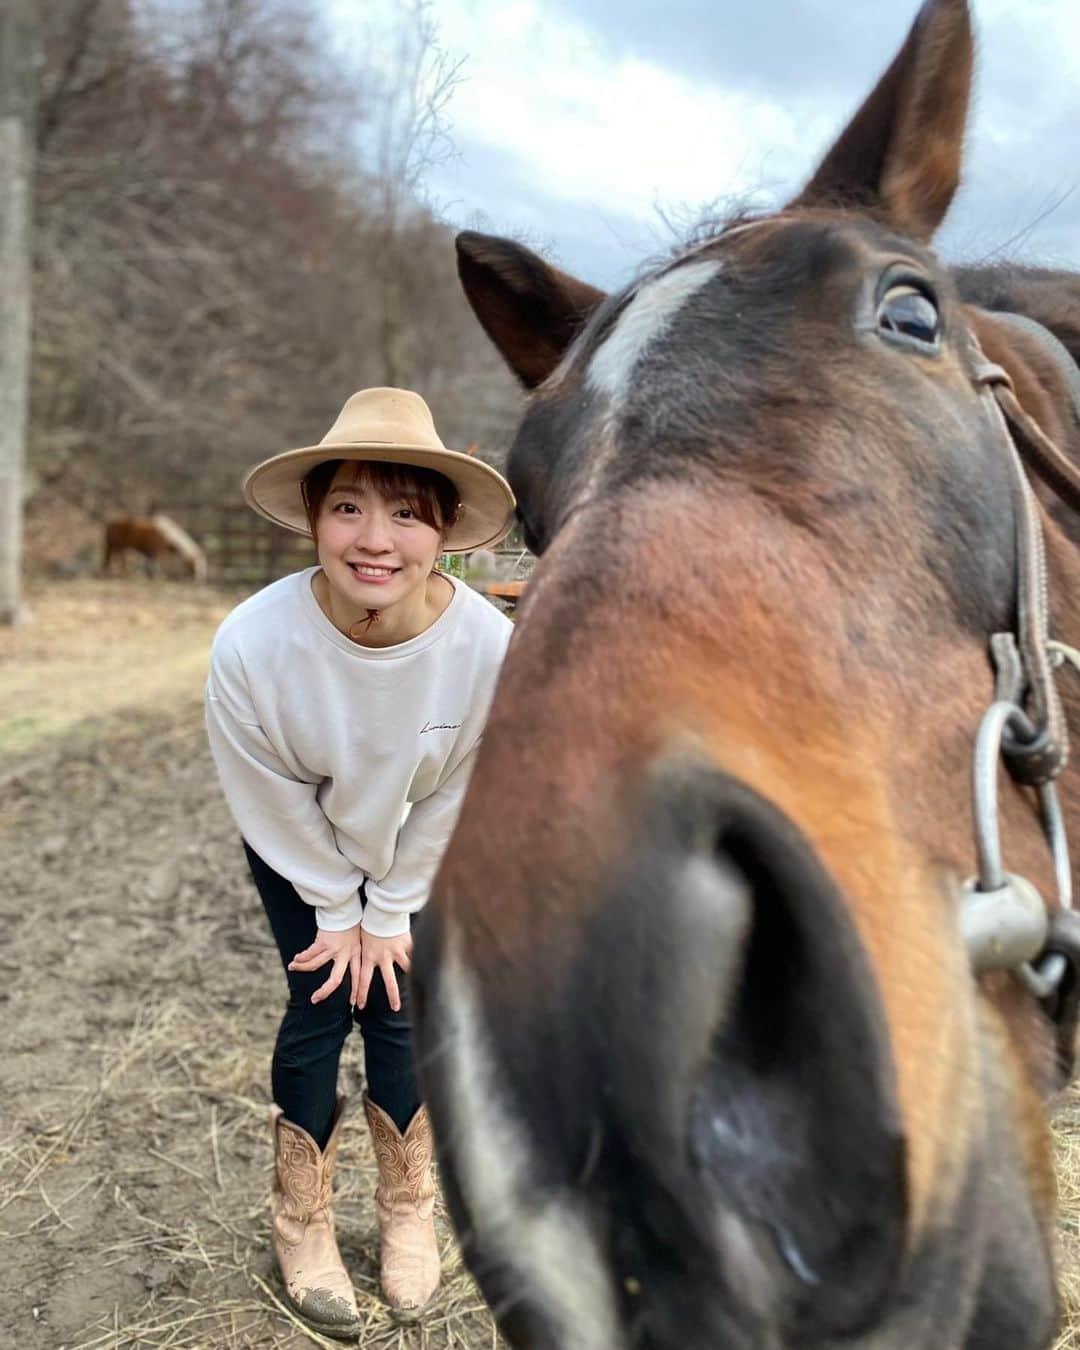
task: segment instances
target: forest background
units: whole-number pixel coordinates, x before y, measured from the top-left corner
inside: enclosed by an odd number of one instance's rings
[[[351,391],[371,385],[407,386],[424,393],[445,442],[498,462],[521,399],[468,309],[456,279],[451,232],[424,191],[428,171],[452,150],[446,113],[462,68],[442,50],[428,0],[358,8],[357,42],[346,50],[326,27],[315,0],[42,0],[33,213],[32,358],[26,474],[28,567],[82,570],[108,514],[169,509],[170,500],[238,499],[242,470],[264,455],[320,439]]]

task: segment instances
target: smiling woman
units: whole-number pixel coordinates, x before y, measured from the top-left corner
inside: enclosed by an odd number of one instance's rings
[[[356,1299],[334,1239],[331,1182],[345,1104],[337,1092],[338,1057],[355,1018],[364,1040],[368,1093],[364,1103],[380,1171],[376,1199],[382,1240],[381,1281],[386,1300],[399,1315],[416,1315],[438,1286],[439,1261],[432,1220],[431,1133],[413,1074],[406,984],[411,952],[410,917],[422,907],[457,815],[511,628],[510,622],[468,587],[434,568],[440,552],[466,552],[501,538],[515,505],[507,483],[485,463],[443,446],[424,400],[407,390],[373,389],[354,394],[321,444],[276,455],[253,468],[243,487],[253,509],[315,541],[319,565],[280,580],[241,604],[223,623],[214,642],[207,696],[209,743],[288,977],[289,1001],[272,1060],[275,1167],[271,1239],[290,1301],[305,1320],[326,1334],[354,1337],[359,1327]]]
[[[312,585],[321,607],[344,634],[372,645],[391,645],[408,631],[419,631],[445,610],[453,590],[444,576],[441,585],[420,586],[432,577],[445,530],[456,521],[459,495],[447,477],[430,469],[334,459],[313,468],[300,483],[311,533],[316,542],[322,570]],[[357,618],[357,607],[364,609],[363,618]]]

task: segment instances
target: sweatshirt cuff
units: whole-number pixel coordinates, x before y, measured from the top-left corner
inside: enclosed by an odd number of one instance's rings
[[[345,905],[331,908],[324,906],[316,906],[316,922],[319,930],[339,932],[355,926],[360,920],[365,911],[359,895],[359,893]]]
[[[370,935],[382,938],[391,938],[403,935],[410,931],[411,916],[409,912],[384,909],[369,899],[363,908],[362,926]]]

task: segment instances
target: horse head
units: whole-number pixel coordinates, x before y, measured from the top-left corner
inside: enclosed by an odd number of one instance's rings
[[[1007,438],[987,381],[1009,382],[1022,413],[1073,455],[1080,444],[1065,369],[1044,344],[993,310],[1036,310],[1070,342],[1080,333],[1080,283],[945,268],[929,247],[958,184],[972,65],[972,34],[964,0],[928,0],[898,55],[798,197],[777,214],[738,221],[608,297],[511,242],[468,233],[458,239],[461,279],[481,323],[531,394],[508,464],[528,542],[540,556],[525,596],[469,791],[419,934],[413,981],[421,1071],[439,1137],[444,1189],[469,1262],[511,1345],[554,1350],[699,1347],[1045,1347],[1053,1333],[1053,1176],[1043,1102],[1054,1073],[1054,1030],[1040,1003],[1010,970],[974,971],[960,921],[962,882],[976,870],[969,786],[975,737],[995,691],[989,637],[1016,628],[1023,564]],[[1029,789],[1002,782],[998,814],[1003,856],[1054,905],[1056,875]],[[1040,486],[1055,634],[1080,628],[1079,539]],[[1067,769],[1060,786],[1066,821],[1080,819],[1075,781]],[[1065,689],[1069,722],[1080,726],[1080,709]]]

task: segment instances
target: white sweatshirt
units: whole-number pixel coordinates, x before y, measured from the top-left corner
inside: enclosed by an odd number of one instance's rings
[[[213,643],[206,697],[208,737],[225,796],[240,831],[253,850],[314,906],[320,929],[341,931],[360,921],[375,936],[390,937],[409,931],[410,915],[422,907],[456,820],[512,624],[486,600],[452,577],[455,594],[445,612],[421,635],[392,647],[367,648],[348,640],[325,616],[311,590],[315,566],[269,585],[239,605],[222,623]]]

